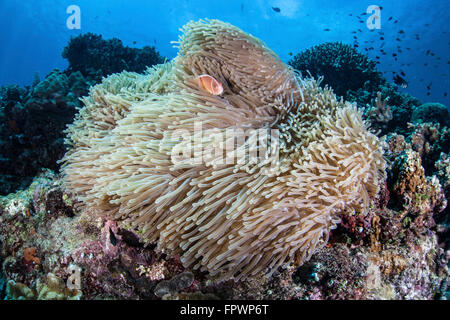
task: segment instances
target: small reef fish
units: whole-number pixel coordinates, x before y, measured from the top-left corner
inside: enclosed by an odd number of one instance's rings
[[[276,12],[280,12],[281,11],[280,8],[276,7],[272,7],[272,9]]]
[[[214,95],[218,95],[222,94],[223,90],[223,87],[221,83],[211,76],[209,75],[204,74],[199,76],[195,78],[196,83],[203,89],[209,93]]]
[[[403,88],[407,88],[408,86],[408,85],[407,81],[398,75],[395,75],[393,78],[395,84],[401,86]]]

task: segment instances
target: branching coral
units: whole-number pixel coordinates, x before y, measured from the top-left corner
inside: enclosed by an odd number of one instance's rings
[[[372,121],[380,122],[381,123],[385,124],[389,122],[393,117],[392,112],[390,106],[387,105],[387,101],[389,100],[389,97],[383,99],[381,95],[381,92],[377,92],[377,97],[375,103],[376,107],[371,107],[367,112],[367,116],[372,119]]]
[[[147,243],[157,242],[161,250],[180,255],[184,265],[218,274],[221,279],[233,276],[238,279],[266,270],[272,272],[279,266],[292,262],[302,263],[327,241],[329,232],[339,221],[338,214],[356,210],[364,212],[379,189],[380,180],[384,178],[385,161],[382,156],[382,143],[368,129],[355,106],[338,100],[329,88],[320,88],[316,81],[301,79],[259,40],[228,24],[214,20],[187,23],[179,43],[179,54],[173,61],[150,69],[145,75],[124,72],[112,76],[93,88],[75,121],[67,130],[70,149],[63,159],[63,170],[67,187],[77,194],[86,209],[119,220],[137,231]],[[261,153],[262,145],[253,143],[259,138],[257,132],[248,129],[278,129],[280,140],[270,139],[270,150],[279,150],[279,159],[261,157],[258,161],[243,161],[221,162],[223,153],[212,155],[205,151],[220,145],[232,145],[236,154],[255,149]],[[202,74],[208,74],[223,84],[223,95],[214,96],[200,89],[192,79]],[[193,140],[204,158],[199,162],[183,156],[175,162],[172,153],[191,154]],[[226,129],[234,129],[234,135],[219,142]],[[183,137],[190,136],[187,142],[176,134],[181,128]],[[196,130],[199,122],[203,131]]]

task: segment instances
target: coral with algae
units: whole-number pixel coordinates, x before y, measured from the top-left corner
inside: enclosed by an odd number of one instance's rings
[[[278,267],[293,262],[301,264],[327,242],[330,230],[339,222],[338,214],[356,211],[365,213],[384,176],[383,143],[369,131],[356,106],[338,99],[327,86],[321,89],[317,81],[302,79],[259,40],[229,24],[214,20],[187,23],[179,43],[179,55],[172,61],[149,69],[146,74],[123,73],[110,76],[99,85],[93,87],[74,123],[67,128],[69,151],[63,159],[63,171],[67,188],[77,194],[83,209],[121,221],[121,225],[135,230],[146,244],[156,242],[162,251],[180,255],[184,266],[207,271],[221,279],[249,277],[265,270],[272,272]],[[264,156],[257,161],[221,161],[223,155],[206,151],[229,144],[233,146],[236,153],[255,150]],[[202,90],[196,85],[195,78],[207,73],[223,85],[223,94],[216,96]],[[279,150],[278,158],[268,157],[261,145],[256,143],[258,132],[270,130],[279,131],[279,141],[270,137],[269,150]],[[191,154],[192,142],[205,154],[201,162],[183,156],[175,162],[172,154]],[[218,143],[227,129],[233,129],[234,135]],[[199,122],[203,131],[196,130]]]
[[[6,295],[6,299],[11,300],[80,300],[82,293],[80,289],[71,289],[67,288],[63,280],[52,273],[48,273],[46,277],[46,281],[37,280],[35,291],[22,283],[11,280],[7,281]]]

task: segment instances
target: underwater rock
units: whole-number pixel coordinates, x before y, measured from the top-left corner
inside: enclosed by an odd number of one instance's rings
[[[410,123],[408,126],[408,133],[405,135],[394,133],[389,133],[387,136],[388,147],[389,152],[386,154],[389,159],[393,161],[401,153],[411,149],[417,152],[421,159],[422,165],[425,171],[426,175],[430,176],[436,173],[437,169],[436,163],[442,155],[450,152],[450,129],[447,127],[443,127],[436,123],[422,123],[414,124]]]
[[[445,153],[441,153],[440,157],[438,160],[435,164],[435,166],[437,170],[436,175],[439,177],[442,184],[447,195],[447,191],[450,191],[450,157]]]
[[[177,293],[181,290],[191,286],[194,281],[194,275],[190,272],[185,272],[175,276],[169,280],[164,280],[159,283],[154,290],[156,296],[162,298],[166,295],[173,295]]]
[[[70,194],[64,191],[60,177],[47,170],[45,173],[37,177],[27,189],[0,198],[0,258],[2,262],[1,273],[6,280],[14,280],[14,286],[20,282],[18,289],[28,287],[32,292],[31,296],[23,294],[13,294],[12,298],[22,297],[32,299],[69,298],[73,295],[61,296],[60,286],[55,286],[56,277],[66,281],[72,274],[72,265],[80,269],[80,280],[83,297],[87,299],[99,298],[120,298],[124,299],[137,298],[155,298],[152,292],[157,282],[166,277],[172,277],[181,271],[181,265],[176,259],[163,257],[160,253],[138,246],[131,246],[122,241],[116,225],[101,218],[74,214],[77,203]],[[111,230],[117,233],[117,238],[112,241],[110,235]]]
[[[80,98],[88,94],[89,87],[100,81],[104,76],[125,70],[143,72],[150,66],[165,61],[152,46],[139,49],[124,47],[119,39],[104,40],[98,35],[88,33],[71,39],[63,52],[63,56],[68,59],[70,64],[67,70],[63,72],[55,69],[41,81],[37,75],[32,87],[20,88],[16,86],[0,87],[0,194],[4,195],[25,187],[30,184],[33,178],[43,168],[54,170],[59,168],[57,162],[66,152],[63,141],[63,131],[68,123],[72,122],[77,109],[80,105]]]

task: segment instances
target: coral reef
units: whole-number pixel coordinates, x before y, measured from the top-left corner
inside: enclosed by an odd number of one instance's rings
[[[384,81],[381,74],[376,69],[376,63],[363,54],[359,53],[356,49],[349,45],[338,42],[328,42],[313,47],[295,55],[289,63],[291,66],[305,75],[309,72],[313,77],[317,78],[323,76],[323,84],[331,87],[337,95],[344,97],[345,101],[350,99],[349,92],[355,92],[361,89],[370,92],[376,92],[378,88]]]
[[[137,232],[143,241],[158,244],[158,248],[172,254],[180,254],[184,266],[220,274],[221,279],[232,277],[239,279],[268,269],[269,274],[279,266],[292,262],[300,264],[309,258],[316,248],[326,244],[329,232],[339,221],[338,214],[343,212],[366,211],[384,176],[383,142],[367,130],[360,113],[353,105],[339,101],[330,90],[320,88],[314,80],[302,81],[272,52],[257,39],[228,24],[215,20],[188,23],[179,42],[180,53],[172,62],[156,67],[146,75],[125,73],[113,75],[91,90],[91,96],[84,100],[85,106],[69,128],[67,142],[71,147],[64,159],[63,171],[68,189],[77,194],[85,209],[121,221]],[[190,154],[191,145],[182,143],[174,132],[183,129],[201,142],[193,148],[207,149],[229,129],[242,129],[230,139],[243,135],[243,129],[258,129],[238,141],[235,147],[241,155],[248,148],[258,148],[255,144],[258,132],[278,129],[280,133],[280,159],[267,158],[221,162],[222,154],[194,161],[190,157],[175,161],[172,157],[176,145],[181,154]],[[209,73],[224,84],[222,96],[214,96],[195,85],[195,75]],[[197,120],[208,132],[195,132]]]
[[[338,42],[329,42],[310,48],[298,54],[288,63],[294,68],[304,74],[310,73],[315,78],[323,77],[323,84],[331,87],[337,95],[350,102],[356,102],[359,107],[364,107],[371,117],[373,127],[380,130],[385,134],[388,129],[402,134],[407,133],[407,125],[415,108],[422,104],[419,100],[406,93],[398,92],[396,87],[388,82],[376,68],[376,63],[368,58],[365,54],[359,52],[352,46]],[[381,108],[377,103],[380,99],[389,99],[389,109]]]
[[[72,141],[86,141],[79,128],[87,124],[92,138],[110,143],[110,149],[89,168],[97,174],[95,192],[102,198],[87,206],[85,197],[67,187],[67,178],[57,173],[56,159],[64,153],[61,130],[72,118],[82,96],[111,69],[102,66],[97,54],[106,54],[117,68],[136,66],[135,71],[144,72],[146,62],[144,51],[133,51],[124,63],[114,61],[128,51],[117,41],[105,41],[94,35],[79,38],[73,43],[85,47],[94,64],[77,56],[80,71],[52,72],[41,81],[38,77],[31,87],[0,87],[2,193],[8,195],[0,196],[0,299],[167,299],[185,300],[220,299],[448,299],[448,266],[450,255],[449,209],[450,177],[448,113],[440,106],[421,103],[411,96],[397,92],[394,87],[383,80],[376,86],[365,84],[362,89],[341,88],[347,98],[366,108],[363,115],[353,106],[338,100],[328,87],[320,88],[320,82],[298,78],[261,42],[233,28],[233,37],[244,37],[243,45],[252,53],[239,55],[245,66],[234,69],[228,65],[229,53],[213,50],[231,28],[207,41],[201,39],[212,30],[207,27],[199,33],[195,24],[189,24],[180,43],[180,54],[174,61],[149,70],[144,74],[125,73],[112,76],[90,90],[90,97],[84,99],[85,105],[99,107],[99,122],[81,121],[70,130]],[[278,187],[287,192],[275,201],[261,186],[270,183],[271,176],[261,176],[247,190],[252,197],[245,198],[251,204],[260,192],[270,196],[263,203],[290,205],[265,213],[275,218],[260,226],[270,234],[278,218],[293,212],[293,206],[282,198],[304,198],[300,212],[307,219],[311,212],[327,212],[327,207],[304,206],[308,200],[322,205],[327,200],[343,199],[347,206],[329,211],[333,222],[316,223],[317,230],[323,230],[323,238],[301,264],[274,265],[270,273],[258,272],[244,277],[237,273],[238,282],[224,278],[222,273],[205,272],[186,262],[186,256],[202,264],[202,256],[188,256],[184,250],[168,250],[179,243],[178,232],[183,237],[183,247],[195,246],[197,239],[215,240],[203,221],[192,219],[202,230],[192,234],[181,229],[189,225],[182,216],[161,226],[161,230],[139,227],[147,216],[131,215],[146,199],[152,204],[156,198],[142,191],[149,186],[144,183],[152,173],[146,165],[159,170],[167,164],[166,158],[147,156],[142,150],[157,150],[179,141],[163,136],[159,144],[150,144],[147,138],[157,139],[158,130],[169,127],[173,129],[190,123],[183,112],[174,113],[182,92],[189,95],[187,106],[197,105],[195,117],[207,118],[220,101],[229,101],[219,117],[222,129],[231,123],[243,123],[249,128],[279,128],[281,167],[290,168],[278,176],[282,183],[270,185],[272,191]],[[237,172],[222,171],[236,180],[222,179],[217,175],[205,182],[193,175],[196,169],[210,173],[223,168],[211,160],[207,167],[181,165],[153,186],[163,194],[174,195],[184,181],[206,199],[216,199],[226,207],[239,178],[255,176],[255,167],[248,166]],[[382,154],[378,149],[349,147],[347,141],[359,137],[358,144],[383,144],[366,129],[367,122],[387,136],[386,169],[383,164],[376,180],[357,176],[362,172],[341,162],[362,151],[359,161]],[[224,85],[224,94],[212,97],[200,91],[190,79],[201,73],[208,73]],[[376,77],[373,66],[342,45],[333,45],[330,50],[344,48],[344,56],[337,59],[340,71],[347,61],[373,69],[361,74]],[[267,62],[280,77],[266,85],[263,75],[248,67],[246,57],[253,57],[253,48],[260,55],[256,64],[263,68]],[[336,173],[322,163],[336,158],[341,175],[327,185],[326,180]],[[339,189],[339,197],[334,197],[332,186],[340,185],[346,179],[357,182],[349,188]],[[156,204],[176,213],[174,203],[161,200]],[[97,115],[85,107],[76,121]],[[258,225],[253,223],[247,211],[243,221],[258,233]],[[232,236],[242,239],[238,215]],[[198,211],[214,226],[213,211]],[[163,238],[158,244],[150,243],[147,231]],[[167,122],[146,123],[156,115],[167,118]],[[258,252],[258,244],[269,246],[266,242],[251,242],[251,253]],[[114,159],[112,150],[125,147],[127,151]],[[283,87],[276,95],[265,97],[275,87]],[[256,88],[248,79],[261,76]],[[124,170],[119,178],[111,173],[119,168]],[[230,228],[217,227],[216,232],[230,232]],[[242,52],[231,40],[230,49]],[[126,211],[110,212],[123,205]],[[158,114],[153,108],[160,103],[162,107]],[[195,198],[188,194],[183,205]],[[196,199],[199,208],[208,203]],[[286,226],[296,220],[285,220],[281,225]],[[89,189],[89,184],[80,184],[78,188]],[[207,103],[203,110],[197,99]],[[229,107],[235,117],[227,118]],[[199,245],[197,252],[209,253]],[[122,160],[105,167],[113,159]],[[190,44],[200,42],[194,51]],[[297,223],[295,227],[305,230],[305,226]],[[217,125],[210,121],[207,130]],[[375,165],[366,172],[374,174]],[[276,249],[268,254],[276,258]],[[279,232],[275,238],[283,240]]]
[[[374,106],[367,108],[365,114],[373,126],[382,127],[385,132],[388,128],[388,124],[393,118],[392,110],[387,104],[389,97],[383,99],[381,93],[382,92],[377,92],[377,98]]]
[[[411,223],[411,218],[418,217],[421,224],[427,221],[432,224],[430,214],[432,210],[433,220],[437,223],[436,230],[439,235],[441,246],[446,249],[450,248],[449,215],[449,206],[444,204],[448,201],[450,193],[447,155],[450,150],[449,131],[447,127],[441,128],[440,123],[423,123],[410,126],[413,131],[406,139],[403,135],[391,134],[388,138],[389,151],[387,157],[392,161],[393,165],[388,182],[390,188],[394,193],[390,206],[401,206],[406,203],[415,212],[421,212],[419,216],[412,214],[406,218],[407,224]],[[398,176],[403,176],[402,183],[398,181]]]
[[[435,175],[427,179],[424,174],[424,170],[421,164],[421,159],[417,153],[409,149],[404,153],[397,157],[391,172],[390,180],[395,181],[392,185],[391,196],[391,203],[400,209],[401,215],[405,216],[408,212],[408,224],[417,223],[421,225],[425,225],[430,228],[433,222],[431,213],[436,212],[440,212],[446,207],[447,203],[443,190]],[[419,215],[420,222],[412,219]]]
[[[421,159],[426,174],[430,176],[436,173],[437,169],[436,164],[442,153],[447,154],[450,152],[450,129],[447,127],[443,127],[438,123],[429,123],[409,124],[408,128],[409,133],[405,136],[397,133],[389,133],[387,138],[391,155],[395,157],[399,155],[404,150],[411,149],[417,152]]]
[[[414,205],[406,204],[399,212],[385,206],[389,197],[387,189],[381,191],[375,203],[364,218],[365,222],[356,227],[351,218],[360,219],[361,215],[351,216],[331,233],[329,244],[317,250],[310,260],[298,268],[293,266],[277,269],[270,278],[262,274],[237,282],[232,281],[218,282],[216,277],[203,273],[185,269],[177,255],[171,256],[160,253],[155,246],[145,247],[136,234],[122,228],[115,222],[91,215],[87,212],[78,212],[76,199],[64,190],[61,177],[48,171],[35,179],[28,189],[0,199],[0,258],[3,262],[0,272],[5,278],[0,298],[17,299],[55,298],[108,299],[237,299],[426,299],[441,298],[445,295],[449,256],[439,244],[437,234],[432,225],[432,215],[442,208],[435,201],[424,197]],[[62,286],[72,275],[73,265],[80,269],[80,289],[65,291]],[[39,257],[39,264],[25,263],[24,252],[26,248],[35,248],[33,257]],[[421,172],[418,176],[420,183],[430,185],[429,181],[423,177],[419,164],[411,156],[408,162],[411,167]],[[396,185],[406,184],[406,175],[399,175]],[[417,212],[417,207],[424,208],[424,203],[429,204],[425,213]],[[405,189],[405,197],[412,192]],[[170,290],[161,294],[168,285]],[[430,194],[430,198],[438,199],[435,195]],[[425,189],[420,184],[416,188]],[[27,216],[27,207],[31,214]]]
[[[48,273],[46,277],[46,282],[42,282],[38,278],[35,291],[31,289],[22,283],[17,283],[13,280],[9,280],[7,284],[6,295],[6,300],[80,300],[82,294],[80,289],[68,289],[63,281],[52,273]]]
[[[411,118],[411,122],[416,123],[422,123],[429,122],[438,123],[442,126],[450,126],[450,115],[447,107],[439,103],[426,103],[421,105],[414,108],[412,114]]]
[[[83,214],[74,215],[77,204],[75,199],[63,190],[61,178],[49,170],[34,179],[33,183],[25,190],[0,198],[0,255],[2,263],[1,273],[9,285],[0,291],[7,299],[70,299],[74,298],[93,299],[108,299],[112,298],[133,299],[154,299],[153,289],[160,280],[173,277],[184,270],[177,257],[168,257],[149,248],[144,248],[135,234],[118,228],[114,222],[98,217],[94,217]],[[66,284],[78,269],[79,277],[79,288],[68,288]]]
[[[55,170],[59,168],[57,162],[66,152],[63,141],[63,131],[68,123],[72,122],[75,114],[80,106],[80,98],[88,93],[89,87],[100,81],[103,77],[115,72],[126,70],[142,72],[148,67],[165,61],[153,47],[145,47],[140,49],[124,47],[119,39],[103,40],[100,36],[88,33],[71,39],[63,52],[63,56],[69,60],[70,66],[63,72],[55,69],[40,82],[38,75],[31,87],[20,88],[16,86],[0,87],[0,194],[4,195],[26,187],[30,184],[34,176],[43,168]]]
[[[69,66],[66,72],[72,73],[78,71],[85,77],[100,82],[102,78],[112,74],[124,71],[136,72],[143,73],[148,67],[165,62],[164,59],[153,47],[146,46],[141,49],[123,46],[122,41],[116,38],[104,40],[101,35],[97,35],[92,33],[87,33],[72,38],[68,44],[64,49],[62,55],[69,62]]]
[[[43,81],[37,81],[32,88],[20,88],[16,86],[1,87],[0,92],[0,171],[1,175],[0,194],[4,195],[25,187],[30,184],[34,176],[39,173],[42,168],[56,170],[58,167],[56,162],[63,156],[66,150],[63,141],[63,131],[68,123],[72,122],[77,109],[80,105],[79,98],[87,93],[90,82],[86,81],[80,73],[74,73],[69,76],[55,69]]]

